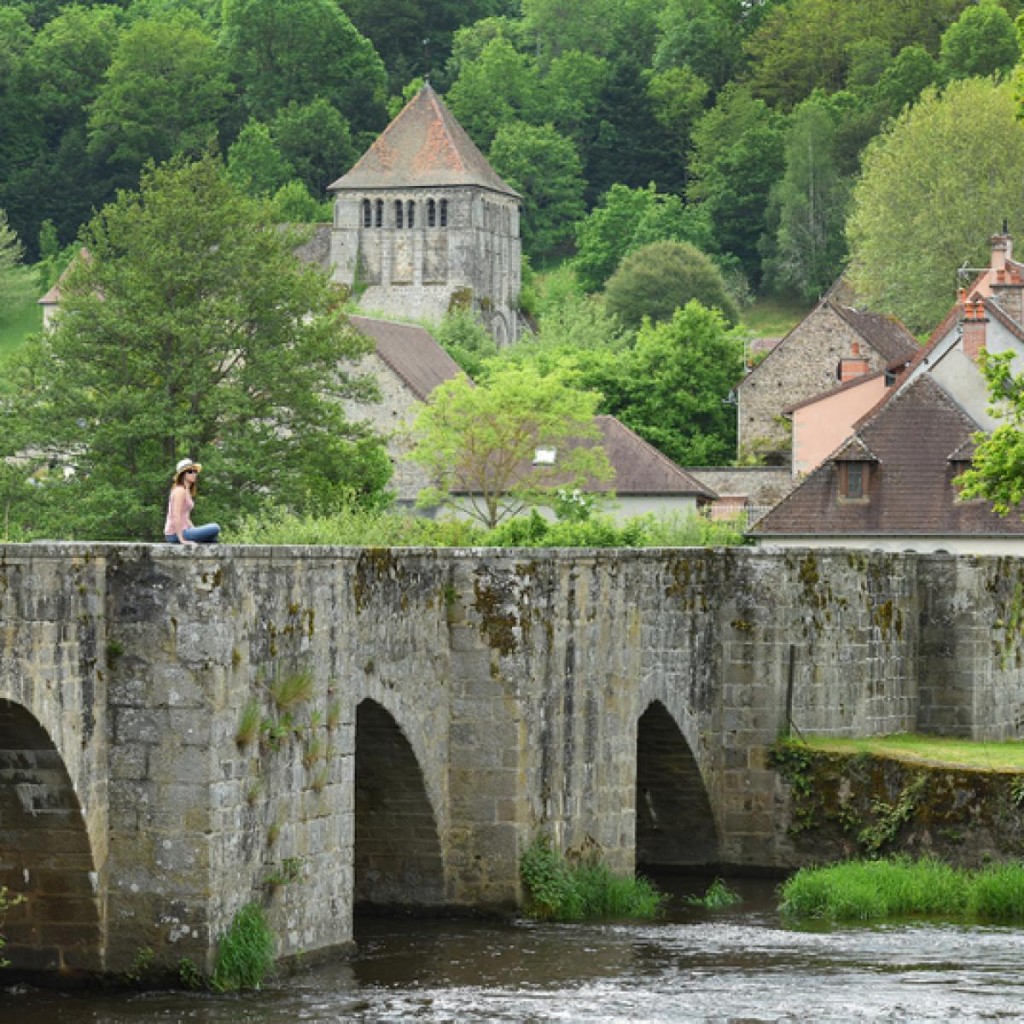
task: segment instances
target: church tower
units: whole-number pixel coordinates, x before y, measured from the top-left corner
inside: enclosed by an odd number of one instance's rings
[[[335,197],[330,256],[335,280],[351,286],[362,308],[415,318],[437,319],[461,304],[472,310],[501,346],[515,341],[521,260],[518,194],[500,178],[428,83],[402,110],[350,170],[328,187]]]

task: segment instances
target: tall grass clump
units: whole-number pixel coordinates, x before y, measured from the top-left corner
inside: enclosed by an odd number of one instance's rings
[[[588,856],[576,864],[569,864],[544,838],[538,838],[525,850],[520,859],[520,872],[527,894],[526,913],[541,919],[560,921],[577,921],[591,919],[647,919],[659,915],[665,898],[647,879],[614,873],[594,855]]]
[[[216,963],[210,979],[211,987],[218,991],[231,991],[243,989],[259,989],[268,973],[273,969],[274,937],[268,926],[262,910],[256,903],[249,903],[242,907],[236,914],[228,930],[219,940]]]
[[[969,896],[969,912],[977,919],[995,922],[1024,921],[1024,864],[1017,863],[1002,865],[992,865],[977,872],[974,876]]]
[[[742,902],[742,897],[720,878],[716,878],[710,885],[703,896],[688,896],[685,901],[687,905],[709,909],[717,909]]]
[[[976,872],[956,868],[933,859],[913,861],[903,857],[885,860],[855,861],[825,867],[801,869],[780,887],[780,910],[784,915],[796,918],[838,921],[864,921],[890,918],[923,917],[957,920],[968,918],[983,920],[1024,920],[1024,866],[1016,865]]]

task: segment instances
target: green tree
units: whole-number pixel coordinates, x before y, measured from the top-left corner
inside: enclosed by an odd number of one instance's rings
[[[346,171],[356,160],[360,154],[351,136],[349,124],[339,111],[324,98],[317,98],[306,104],[290,102],[277,112],[270,124],[271,134],[283,157],[292,167],[296,177],[303,182],[312,195],[321,198],[325,196],[326,186]]]
[[[378,130],[384,120],[387,83],[386,69],[371,42],[360,33],[334,0],[223,0],[221,42],[226,62],[239,86],[246,113],[268,123],[288,102],[305,105],[322,96],[340,111],[357,131]]]
[[[1011,351],[995,355],[985,353],[982,365],[987,381],[992,404],[1004,420],[995,430],[980,439],[976,445],[971,467],[957,479],[963,498],[982,498],[990,501],[998,514],[1020,513],[1024,500],[1024,374],[1014,371],[1014,357]]]
[[[609,479],[611,472],[604,450],[593,442],[600,436],[594,418],[599,395],[569,388],[556,376],[542,376],[530,367],[508,367],[497,372],[476,387],[463,374],[444,383],[433,392],[415,421],[414,432],[417,440],[411,457],[429,471],[433,484],[419,495],[420,505],[451,507],[491,528],[528,507],[550,502],[559,487],[582,487],[591,479]],[[553,463],[535,458],[541,448],[556,452]]]
[[[738,310],[726,287],[722,273],[712,260],[690,243],[665,241],[652,243],[630,253],[607,283],[605,293],[607,309],[627,326],[637,328],[646,317],[655,322],[671,319],[675,311],[695,299],[706,307],[717,309],[730,324],[738,321]]]
[[[338,398],[370,395],[369,385],[346,371],[346,361],[364,353],[368,345],[346,324],[338,309],[338,292],[318,268],[300,263],[293,252],[297,239],[270,222],[263,205],[236,191],[216,157],[146,169],[138,193],[123,192],[90,223],[82,238],[89,255],[77,261],[63,281],[61,310],[54,326],[18,353],[14,391],[0,408],[0,455],[28,449],[62,453],[78,468],[72,480],[33,488],[38,506],[18,511],[19,521],[54,535],[104,539],[150,539],[160,534],[171,467],[185,453],[203,460],[203,513],[227,526],[270,500],[294,508],[329,505],[332,495],[357,493],[373,501],[384,488],[390,468],[381,442],[345,420]]]
[[[719,312],[692,301],[661,323],[645,323],[639,332],[629,366],[629,373],[617,403],[607,408],[652,445],[681,465],[720,465],[730,463],[735,454],[736,420],[734,407],[727,401],[730,393],[741,378],[743,345],[739,331],[730,329]]]
[[[123,184],[133,181],[146,160],[163,161],[177,154],[198,155],[216,140],[220,121],[227,107],[228,83],[217,53],[216,42],[195,16],[185,13],[166,20],[142,20],[129,27],[118,40],[105,80],[90,109],[88,126],[90,154],[97,158],[124,168]]]
[[[551,256],[566,244],[572,235],[573,225],[583,214],[583,183],[579,157],[573,142],[548,125],[536,126],[514,121],[500,126],[489,152],[489,161],[505,181],[522,195],[521,225],[524,249],[533,257]]]
[[[995,0],[979,0],[978,4],[966,7],[961,15],[942,35],[940,51],[940,66],[949,79],[1007,74],[1019,60],[1020,54],[1014,23],[1007,11]]]
[[[237,185],[254,196],[269,196],[293,177],[294,169],[275,142],[267,125],[250,118],[228,150],[227,159],[228,174]]]
[[[599,291],[626,255],[638,247],[657,241],[689,241],[704,250],[710,247],[712,239],[709,225],[698,208],[686,207],[678,196],[658,193],[653,182],[644,188],[633,188],[615,183],[601,198],[598,204],[576,226],[576,255],[571,263],[581,286],[585,291]]]
[[[814,300],[830,286],[838,275],[845,252],[843,229],[850,184],[839,175],[836,153],[836,125],[828,104],[816,95],[798,106],[790,119],[786,148],[786,172],[773,191],[772,203],[778,222],[766,275],[770,285],[779,290],[794,292],[806,300]]]
[[[942,94],[931,88],[868,147],[863,159],[863,172],[854,187],[847,227],[851,279],[870,306],[897,315],[914,333],[932,329],[955,299],[957,268],[987,263],[987,238],[1007,219],[1010,225],[1024,225],[1024,197],[1020,185],[1020,169],[1024,164],[1024,131],[1010,85],[983,79],[966,79],[950,84]]]
[[[742,42],[743,37],[726,4],[718,0],[668,0],[661,11],[658,21],[661,34],[652,67],[657,71],[687,67],[716,92],[735,76],[743,61]]]
[[[881,75],[874,88],[876,100],[887,116],[893,117],[899,114],[905,106],[916,101],[924,90],[940,81],[941,73],[937,61],[921,46],[915,44],[903,48]]]
[[[518,52],[506,36],[498,34],[485,45],[477,60],[463,64],[458,77],[446,96],[446,104],[480,149],[487,151],[502,125],[517,119],[532,122],[536,110],[539,84],[532,60]]]
[[[761,275],[759,245],[766,230],[766,211],[771,188],[781,176],[784,164],[784,128],[778,115],[774,114],[762,100],[754,98],[746,87],[730,84],[719,94],[715,107],[704,115],[694,128],[693,137],[694,146],[690,168],[693,178],[687,190],[689,201],[701,204],[711,224],[719,251],[733,254],[739,261],[744,272],[756,287]]]

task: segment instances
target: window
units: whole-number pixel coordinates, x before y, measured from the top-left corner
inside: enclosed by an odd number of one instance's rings
[[[365,198],[362,202],[363,226],[368,228],[372,226],[372,209],[370,201]]]
[[[413,229],[415,222],[415,202],[410,200],[407,207],[407,224],[408,228]]]
[[[427,227],[436,227],[436,203],[434,199],[429,199],[427,203]]]
[[[440,227],[446,227],[448,222],[448,200],[443,198],[440,202]]]
[[[383,200],[379,199],[376,201],[375,220],[375,226],[379,228],[383,226],[383,216],[384,204]]]
[[[866,503],[869,498],[869,491],[872,469],[872,464],[867,461],[851,461],[849,462],[840,462],[838,466],[839,474],[839,498],[843,501],[861,502]]]
[[[395,224],[396,228],[400,229],[404,226],[403,221],[404,207],[401,200],[395,200]]]
[[[847,483],[845,497],[852,499],[858,499],[864,496],[864,463],[847,463],[846,467]]]

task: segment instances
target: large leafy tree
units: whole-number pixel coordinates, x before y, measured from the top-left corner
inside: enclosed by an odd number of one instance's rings
[[[645,188],[632,189],[625,185],[615,184],[604,194],[596,207],[576,225],[577,253],[572,263],[581,287],[587,291],[599,291],[615,271],[624,256],[638,247],[657,241],[688,241],[706,251],[713,243],[709,226],[698,208],[686,207],[677,195],[658,193],[652,182]]]
[[[771,188],[781,175],[784,164],[784,128],[780,118],[762,100],[754,98],[746,87],[729,84],[719,95],[715,107],[702,117],[693,131],[694,149],[690,168],[693,178],[687,190],[688,199],[701,204],[711,224],[720,251],[734,255],[753,284],[758,285],[760,276],[759,242],[767,227],[766,212]]]
[[[908,109],[866,150],[862,174],[854,188],[847,228],[851,278],[870,306],[897,315],[915,333],[932,329],[955,299],[958,267],[978,267],[987,262],[987,239],[1006,220],[1013,227],[1024,225],[1024,200],[1020,170],[1024,165],[1024,125],[1017,119],[1018,108],[1009,84],[997,85],[987,79],[967,79],[950,84],[943,93],[928,89],[916,105]]]
[[[839,272],[844,251],[843,228],[850,185],[839,173],[836,155],[836,123],[828,104],[813,96],[797,108],[790,120],[786,149],[786,171],[772,193],[773,210],[778,221],[770,249],[772,254],[768,262],[768,279],[775,288],[796,293],[806,300],[814,300],[832,284]]]
[[[606,308],[628,327],[639,327],[645,317],[655,322],[671,319],[676,309],[683,307],[694,299],[709,308],[716,308],[729,323],[737,323],[738,311],[735,302],[730,295],[721,271],[710,258],[688,242],[661,241],[652,243],[635,250],[626,257],[607,283],[605,290]]]
[[[121,185],[134,182],[142,166],[149,160],[160,162],[180,153],[196,155],[216,140],[221,119],[227,107],[228,83],[213,38],[195,15],[184,13],[163,19],[140,20],[126,30],[119,40],[103,85],[99,89],[89,112],[89,152],[96,158],[122,170]]]
[[[462,374],[437,387],[417,417],[414,429],[417,440],[412,457],[429,471],[434,484],[419,497],[421,505],[452,507],[492,528],[527,507],[548,502],[560,486],[579,487],[591,479],[607,479],[611,472],[603,448],[593,442],[600,436],[594,418],[599,395],[570,388],[556,375],[543,376],[530,366],[510,366],[497,371],[477,386]],[[557,453],[552,463],[535,458],[539,449],[549,449]]]
[[[334,0],[223,0],[221,42],[228,67],[239,86],[246,113],[266,122],[290,102],[305,105],[322,96],[338,109],[357,131],[378,130],[384,121],[387,77],[384,65],[370,41],[359,32]]]
[[[942,35],[940,50],[940,64],[947,77],[956,78],[1007,74],[1019,60],[1020,52],[1013,20],[1003,6],[995,0],[979,0],[978,5],[967,7],[958,19]]]
[[[373,497],[384,487],[389,471],[381,442],[345,421],[338,398],[370,394],[367,385],[346,373],[346,360],[364,352],[366,346],[338,313],[336,290],[317,268],[301,264],[292,252],[296,241],[267,219],[263,206],[237,191],[216,158],[147,169],[137,193],[123,193],[89,224],[82,237],[88,250],[62,282],[62,304],[55,328],[28,344],[15,368],[15,386],[0,408],[0,454],[43,451],[71,461],[78,472],[71,480],[35,488],[38,507],[20,513],[21,521],[61,536],[140,539],[159,537],[171,467],[186,453],[203,461],[203,514],[227,524],[271,499],[293,508],[326,502],[342,491]]]
[[[579,157],[573,142],[548,125],[537,127],[516,121],[503,125],[497,132],[489,154],[490,161],[498,173],[522,195],[522,230],[524,247],[531,256],[543,257],[553,254],[571,238],[572,226],[583,214],[583,183]]]
[[[613,414],[655,447],[681,465],[724,465],[735,456],[736,416],[728,397],[742,376],[743,335],[739,329],[730,329],[721,314],[693,300],[662,323],[645,322],[631,349],[621,350],[611,346],[563,355],[562,371],[576,386],[602,392],[601,412]]]

